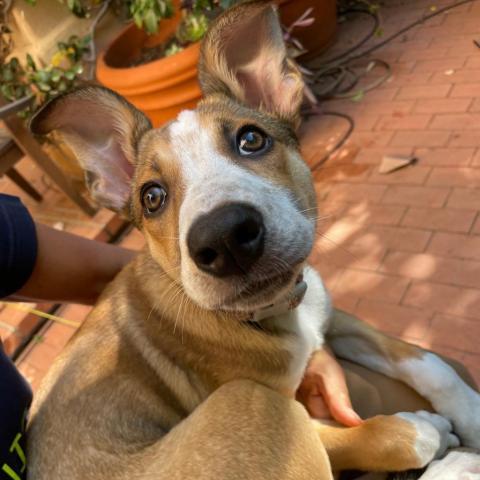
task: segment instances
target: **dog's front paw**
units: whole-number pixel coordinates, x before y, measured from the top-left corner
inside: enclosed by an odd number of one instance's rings
[[[442,456],[447,449],[459,446],[459,439],[452,433],[453,427],[450,421],[439,415],[424,411],[419,411],[415,413],[404,412],[396,415],[414,426],[416,433],[415,446],[415,450],[419,460],[419,467],[423,467],[433,460]]]

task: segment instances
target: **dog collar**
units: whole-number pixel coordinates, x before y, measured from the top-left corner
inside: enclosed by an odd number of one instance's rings
[[[305,295],[307,289],[307,285],[305,281],[302,280],[296,284],[294,289],[278,302],[263,308],[253,313],[252,318],[248,321],[254,322],[258,322],[264,319],[283,314],[296,308],[297,308],[302,301]]]

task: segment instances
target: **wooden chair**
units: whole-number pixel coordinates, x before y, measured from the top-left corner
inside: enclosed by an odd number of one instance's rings
[[[15,168],[16,163],[23,158],[24,154],[11,139],[6,133],[6,130],[0,128],[0,177],[4,175],[8,177],[19,187],[35,200],[39,203],[43,199],[40,193],[33,187],[30,184]]]
[[[89,216],[93,216],[97,211],[81,194],[70,180],[42,148],[25,126],[23,121],[15,113],[25,108],[28,103],[28,98],[10,104],[0,101],[0,118],[3,122],[7,137],[5,143],[0,151],[0,175],[5,174],[31,196],[40,202],[42,196],[15,170],[14,165],[25,154],[40,167],[57,185],[79,208]]]

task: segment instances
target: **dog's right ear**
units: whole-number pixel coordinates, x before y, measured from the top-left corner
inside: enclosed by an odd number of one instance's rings
[[[87,185],[94,200],[99,204],[118,212],[126,213],[130,197],[131,183],[135,163],[137,146],[143,134],[152,128],[148,118],[124,99],[112,91],[102,87],[88,86],[58,97],[48,103],[34,115],[30,123],[30,129],[35,134],[44,135],[57,130],[77,157],[85,173]]]
[[[203,93],[207,96],[213,94],[222,93],[256,109],[260,109],[293,123],[298,119],[304,91],[304,84],[302,76],[296,65],[288,56],[276,7],[267,1],[255,0],[241,3],[226,11],[213,22],[202,44],[199,68],[199,77]]]

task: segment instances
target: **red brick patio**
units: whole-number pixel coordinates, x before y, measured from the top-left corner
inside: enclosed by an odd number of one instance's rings
[[[328,102],[328,109],[348,113],[355,119],[356,129],[348,144],[314,174],[321,212],[329,216],[320,223],[314,262],[323,274],[338,306],[355,313],[385,331],[456,358],[465,363],[480,382],[480,98],[480,51],[473,41],[480,39],[480,2],[474,2],[437,17],[376,52],[374,56],[390,63],[393,77],[380,88],[365,95],[359,103],[346,100]],[[398,1],[381,8],[386,36],[394,32],[405,23],[450,2]],[[310,121],[305,127],[304,153],[312,164],[323,155],[325,145],[343,124],[326,117]],[[417,164],[388,175],[378,174],[378,167],[384,155],[416,156],[419,160]]]
[[[328,102],[328,109],[350,114],[356,122],[355,132],[346,145],[314,174],[322,218],[319,223],[319,237],[312,260],[322,273],[337,305],[356,314],[387,332],[451,356],[465,363],[480,383],[480,97],[480,50],[472,41],[480,38],[480,2],[473,2],[421,25],[375,53],[376,57],[390,62],[393,77],[380,88],[366,94],[360,101],[340,100]],[[19,360],[19,366],[35,387],[56,355],[75,330],[56,324],[45,329],[39,341],[30,347]],[[329,117],[317,117],[307,122],[302,129],[302,147],[308,162],[314,164],[345,128],[341,120],[333,120]],[[413,1],[391,1],[381,9],[384,32],[388,35],[420,15],[451,2],[417,0]],[[378,174],[378,166],[384,154],[399,155],[415,155],[420,160],[417,164],[388,175]],[[60,313],[67,318],[80,321],[88,311],[87,307],[68,306]],[[143,239],[134,231],[125,241],[137,249]]]

